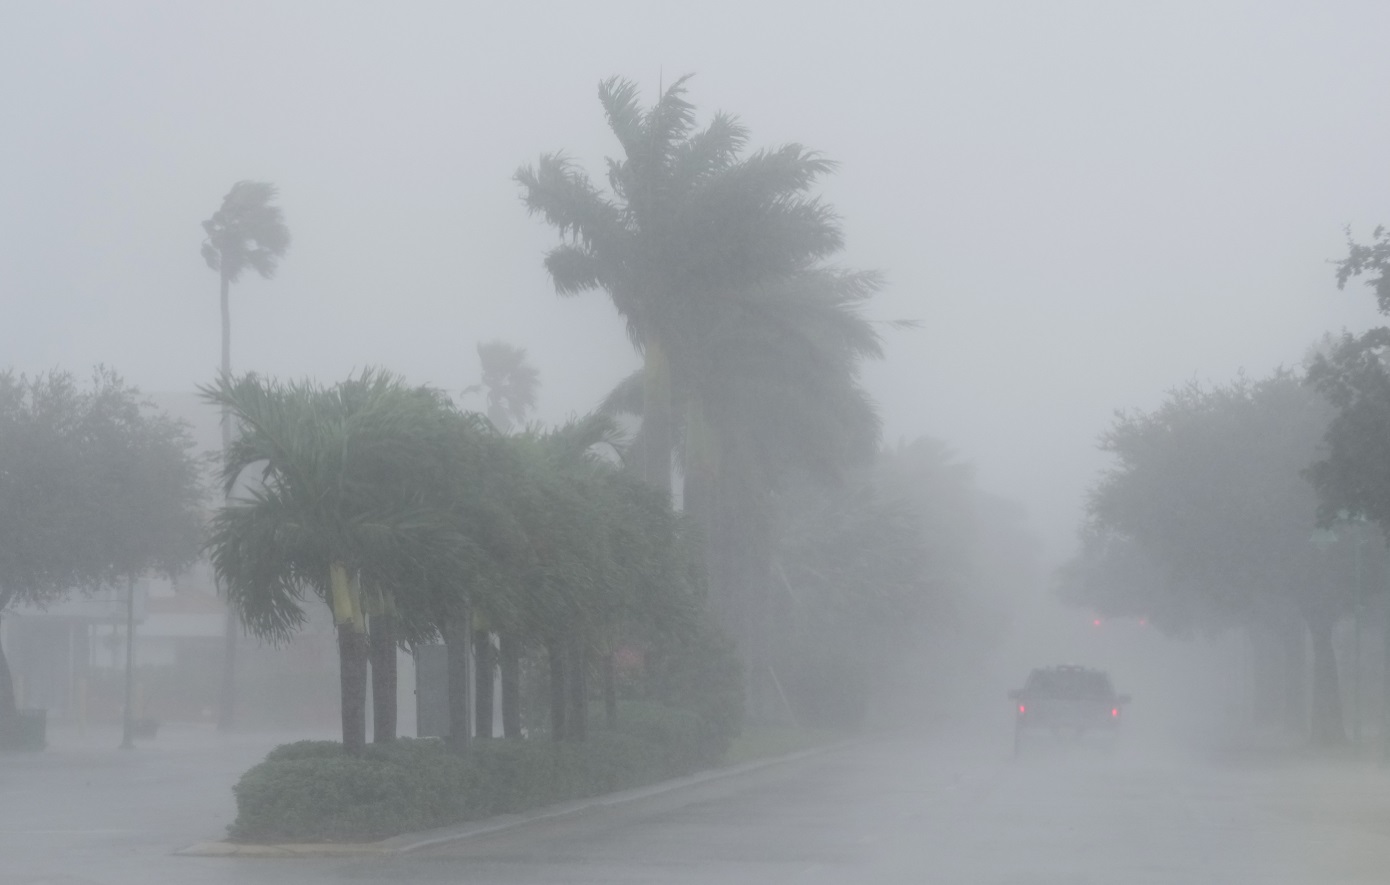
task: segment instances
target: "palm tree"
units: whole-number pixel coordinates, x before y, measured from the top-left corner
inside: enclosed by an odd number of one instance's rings
[[[749,134],[735,118],[720,112],[704,130],[695,131],[693,106],[685,99],[687,77],[669,87],[649,110],[640,108],[636,84],[614,77],[600,83],[599,99],[625,155],[608,163],[611,195],[601,192],[578,166],[562,153],[543,155],[537,165],[516,172],[529,212],[541,214],[565,239],[544,261],[561,296],[602,288],[626,322],[630,338],[643,357],[644,416],[640,451],[642,475],[654,484],[669,487],[678,403],[697,374],[692,363],[709,350],[707,336],[728,330],[728,303],[740,301],[751,287],[811,270],[842,246],[842,236],[832,209],[808,193],[815,180],[835,168],[829,160],[797,144],[742,156]]]
[[[614,392],[607,405],[641,411],[642,425],[636,445],[641,476],[660,488],[670,488],[673,452],[681,451],[685,505],[705,528],[716,607],[725,626],[738,629],[745,656],[756,650],[767,627],[761,599],[773,550],[771,495],[790,470],[833,476],[847,461],[871,454],[878,432],[877,414],[856,380],[860,361],[881,355],[879,336],[860,312],[880,284],[875,274],[847,272],[824,263],[844,244],[836,214],[810,190],[834,165],[819,154],[794,144],[744,155],[748,131],[733,117],[718,113],[706,128],[697,132],[682,77],[648,109],[640,108],[635,84],[614,77],[599,84],[599,99],[624,155],[608,161],[609,194],[602,191],[564,154],[550,154],[516,173],[527,207],[558,229],[563,240],[544,259],[559,295],[601,289],[610,296],[644,362],[641,372]],[[764,669],[757,660],[747,660],[750,677]]]
[[[272,204],[278,194],[276,186],[266,182],[242,180],[234,184],[213,216],[202,223],[206,235],[200,250],[209,268],[219,272],[221,324],[221,375],[231,375],[229,288],[248,267],[266,279],[272,278],[290,244],[290,232],[284,223],[281,208]],[[235,614],[228,609],[225,625],[225,646],[219,709],[219,727],[225,731],[235,726],[235,656],[237,633]],[[229,410],[223,407],[221,419],[222,444],[225,452],[231,445],[231,420]]]
[[[494,427],[503,434],[524,422],[535,407],[539,376],[537,370],[527,361],[524,349],[500,340],[477,344],[482,376],[480,383],[466,389],[464,394],[481,392],[485,395],[487,416]],[[520,645],[518,637],[510,631],[498,632],[498,643],[494,651],[492,636],[496,626],[477,616],[473,638],[475,669],[475,722],[478,736],[491,737],[493,730],[493,669],[500,669],[503,731],[505,737],[520,737]]]
[[[229,499],[216,516],[207,549],[233,609],[250,632],[272,641],[286,641],[303,622],[305,593],[316,595],[330,607],[338,630],[341,676],[343,746],[350,753],[360,753],[365,743],[365,694],[368,659],[367,614],[373,611],[423,612],[429,601],[421,575],[463,574],[468,565],[460,559],[470,547],[438,496],[450,438],[455,426],[440,394],[427,388],[408,388],[395,376],[369,371],[331,388],[263,381],[253,376],[221,377],[216,385],[201,389],[206,400],[231,412],[242,430],[227,451],[222,476]],[[249,475],[257,481],[234,499],[231,492]]]
[[[523,423],[535,408],[540,374],[527,360],[524,349],[500,340],[477,344],[482,376],[480,383],[466,388],[464,394],[483,392],[487,403],[486,414],[498,430],[504,433]]]

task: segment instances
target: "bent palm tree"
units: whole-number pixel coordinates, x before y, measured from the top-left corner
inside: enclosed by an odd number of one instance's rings
[[[480,383],[466,388],[465,394],[483,392],[487,404],[486,413],[488,418],[499,431],[506,433],[519,424],[535,409],[539,377],[538,371],[527,361],[525,349],[500,340],[480,342],[477,346],[482,375]]]
[[[640,409],[643,424],[636,445],[641,476],[660,488],[670,488],[673,451],[683,452],[684,503],[706,530],[716,607],[724,624],[739,633],[746,656],[767,627],[759,600],[772,552],[772,510],[766,499],[791,469],[830,476],[852,456],[870,450],[878,435],[878,418],[856,379],[860,361],[881,355],[879,337],[860,312],[880,284],[876,274],[847,272],[824,263],[844,245],[837,215],[810,190],[834,165],[819,154],[795,144],[744,155],[748,132],[735,118],[722,113],[697,132],[682,77],[648,109],[640,108],[635,84],[614,77],[599,85],[599,98],[624,156],[608,161],[609,192],[602,191],[564,154],[550,154],[515,174],[528,210],[545,218],[563,238],[544,260],[559,295],[601,289],[610,296],[643,360],[641,375],[624,383],[605,404],[611,410]]]
[[[202,256],[210,268],[219,272],[221,325],[221,375],[231,375],[229,286],[249,267],[266,279],[273,277],[290,243],[290,232],[284,223],[281,208],[272,204],[279,191],[272,183],[242,180],[234,184],[213,216],[202,223],[206,235],[201,248]],[[219,727],[225,731],[235,726],[235,668],[236,626],[234,613],[228,610],[224,632],[225,646],[219,708]],[[221,418],[222,443],[224,452],[231,446],[230,414],[224,406]]]
[[[625,152],[622,159],[608,161],[611,196],[600,191],[574,162],[562,154],[548,154],[516,173],[527,208],[557,228],[564,241],[548,253],[544,262],[561,296],[596,289],[607,291],[643,358],[643,429],[640,450],[641,474],[656,486],[669,487],[680,405],[698,382],[695,360],[711,350],[710,336],[730,331],[728,307],[752,287],[799,273],[811,273],[844,242],[833,210],[808,192],[815,181],[835,167],[819,154],[794,144],[743,156],[748,131],[732,116],[718,113],[706,129],[695,132],[693,107],[685,98],[687,77],[676,81],[649,110],[639,107],[636,84],[612,77],[599,85],[599,96],[611,128]]]

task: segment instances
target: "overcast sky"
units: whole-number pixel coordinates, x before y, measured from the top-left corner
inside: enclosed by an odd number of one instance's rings
[[[217,279],[200,258],[201,226],[236,179],[274,181],[295,241],[275,280],[246,279],[233,290],[233,367],[333,381],[364,365],[382,366],[454,390],[477,380],[476,341],[499,337],[527,347],[542,375],[542,418],[585,411],[638,362],[605,295],[557,299],[539,262],[554,234],[524,212],[511,173],[543,152],[563,148],[595,170],[616,151],[595,98],[597,81],[615,72],[641,81],[650,100],[660,81],[693,71],[690,93],[705,120],[715,108],[740,114],[759,146],[798,140],[842,163],[823,191],[845,217],[848,266],[881,269],[890,282],[873,315],[921,320],[919,331],[889,333],[889,359],[868,369],[865,381],[882,406],[889,440],[934,434],[977,465],[983,486],[1022,501],[1054,556],[1067,552],[1085,488],[1105,462],[1093,444],[1116,408],[1153,408],[1166,389],[1192,379],[1219,382],[1297,362],[1319,334],[1378,322],[1368,291],[1337,292],[1328,260],[1343,254],[1346,224],[1362,237],[1390,217],[1389,4],[841,3],[74,3],[9,1],[0,7],[0,366],[26,371],[107,363],[150,392],[186,390],[213,377],[219,357]]]

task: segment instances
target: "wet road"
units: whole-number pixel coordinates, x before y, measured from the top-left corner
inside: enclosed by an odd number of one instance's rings
[[[17,816],[8,791],[0,793],[0,882],[126,885],[157,883],[381,883],[408,882],[526,883],[1040,883],[1382,883],[1390,880],[1390,774],[1362,766],[1277,762],[1212,764],[1122,748],[1113,755],[1064,747],[1042,749],[1015,762],[994,745],[940,744],[894,739],[879,740],[611,808],[505,831],[404,856],[374,859],[241,859],[169,857],[193,823],[170,835],[163,845],[148,831],[156,809],[126,816],[129,832],[54,832],[43,815]],[[119,801],[117,791],[75,796],[56,789],[45,799],[57,811],[65,801],[81,821],[97,803]],[[178,783],[162,780],[158,789],[177,793]],[[198,780],[191,768],[181,778],[188,785]]]

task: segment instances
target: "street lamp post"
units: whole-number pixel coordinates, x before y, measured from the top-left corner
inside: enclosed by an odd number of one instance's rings
[[[126,633],[125,696],[121,749],[133,749],[133,697],[134,693],[133,664],[135,633],[135,579],[133,575],[127,579]]]

